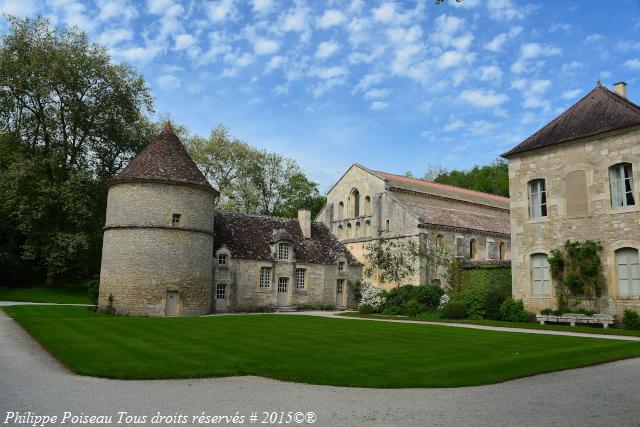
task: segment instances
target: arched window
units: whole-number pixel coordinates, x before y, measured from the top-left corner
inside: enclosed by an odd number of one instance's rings
[[[507,258],[506,250],[506,246],[505,242],[500,242],[499,247],[499,259],[502,260],[506,260]]]
[[[337,219],[343,219],[344,217],[344,204],[341,200],[338,205]]]
[[[351,238],[352,236],[352,227],[351,223],[348,223],[347,225],[347,229],[346,238]]]
[[[356,222],[355,227],[355,236],[356,238],[361,237],[361,224],[360,222]]]
[[[528,182],[529,205],[529,212],[530,218],[538,218],[547,216],[547,201],[545,179],[536,179]]]
[[[622,248],[615,251],[615,257],[617,281],[618,295],[623,296],[640,296],[640,266],[638,250],[634,248]]]
[[[476,239],[471,239],[470,242],[470,259],[478,259],[478,247]]]
[[[367,236],[371,236],[372,234],[371,228],[371,224],[370,220],[366,220],[365,223],[365,235]]]
[[[371,200],[370,196],[366,196],[364,200],[365,200],[364,210],[364,214],[366,215],[370,215],[371,213]]]
[[[609,170],[610,183],[611,199],[612,208],[636,205],[633,192],[633,182],[632,165],[629,163],[620,163],[610,167]]]
[[[352,217],[356,217],[360,216],[360,194],[358,190],[357,189],[353,189],[350,196],[351,216]]]
[[[340,224],[338,227],[338,239],[342,239],[344,238],[344,234],[343,226]]]
[[[530,260],[531,266],[532,295],[550,295],[551,293],[550,271],[547,254],[541,253],[536,253],[531,255]]]

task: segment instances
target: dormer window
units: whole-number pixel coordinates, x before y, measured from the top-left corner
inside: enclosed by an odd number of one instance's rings
[[[344,261],[339,261],[338,264],[338,271],[344,271],[345,263]]]
[[[177,214],[175,212],[172,216],[172,226],[178,226],[180,223],[181,214]]]
[[[225,254],[219,254],[218,257],[218,265],[227,265],[227,255]]]
[[[278,244],[277,258],[280,260],[288,260],[289,258],[289,245],[283,242]]]

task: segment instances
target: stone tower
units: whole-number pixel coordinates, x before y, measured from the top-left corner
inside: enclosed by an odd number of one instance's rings
[[[217,194],[197,167],[170,126],[166,124],[158,138],[137,155],[125,169],[109,182],[106,218],[103,243],[99,299],[99,308],[107,308],[110,297],[117,313],[149,316],[209,314],[211,303],[213,260],[214,200]]]

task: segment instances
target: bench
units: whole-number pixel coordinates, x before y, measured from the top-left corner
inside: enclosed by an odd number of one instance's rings
[[[581,314],[568,313],[560,315],[555,315],[551,314],[547,315],[537,314],[535,319],[543,326],[546,322],[563,323],[567,323],[571,326],[574,326],[579,323],[582,324],[601,324],[605,329],[614,323],[614,319],[612,315],[606,314],[599,314],[589,315]]]

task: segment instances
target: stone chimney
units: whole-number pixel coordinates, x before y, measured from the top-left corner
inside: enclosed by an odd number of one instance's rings
[[[614,84],[614,89],[615,93],[624,98],[627,99],[627,83],[622,81]]]
[[[311,213],[309,208],[302,208],[298,210],[298,219],[301,230],[305,239],[311,239]]]

